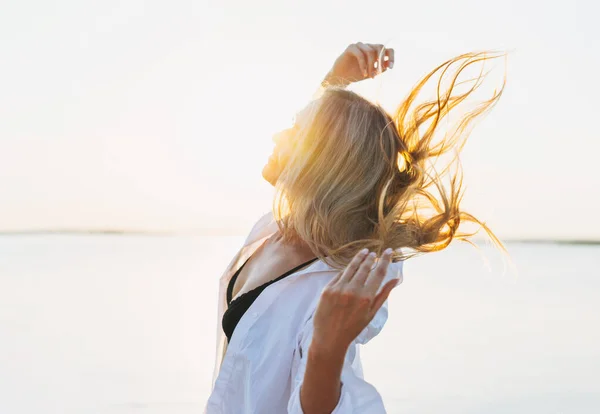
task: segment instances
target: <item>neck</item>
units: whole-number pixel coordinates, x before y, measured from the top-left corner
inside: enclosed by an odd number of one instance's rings
[[[279,245],[285,249],[293,250],[296,254],[310,258],[308,259],[315,257],[315,255],[312,251],[309,245],[303,240],[297,236],[288,237],[284,238],[280,231],[276,231],[269,239],[269,243],[275,244]]]

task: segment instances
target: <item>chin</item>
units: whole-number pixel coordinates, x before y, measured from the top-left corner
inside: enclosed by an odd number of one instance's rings
[[[279,167],[272,164],[273,163],[269,163],[264,166],[262,173],[263,178],[273,186],[275,186],[279,177],[280,173]]]

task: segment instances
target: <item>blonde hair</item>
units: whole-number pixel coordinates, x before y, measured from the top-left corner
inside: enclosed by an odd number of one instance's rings
[[[444,62],[419,81],[392,116],[380,107],[350,91],[332,88],[326,90],[314,110],[307,125],[298,131],[296,148],[278,180],[274,212],[284,239],[291,241],[299,239],[308,244],[314,253],[329,264],[338,268],[344,267],[359,250],[365,247],[380,254],[387,246],[396,250],[394,261],[403,260],[418,254],[442,250],[455,239],[467,241],[474,233],[459,232],[462,224],[470,222],[485,230],[493,242],[502,247],[500,242],[485,224],[460,208],[463,191],[461,171],[458,154],[464,144],[474,120],[494,106],[502,94],[504,85],[470,111],[460,117],[455,127],[438,140],[434,139],[441,121],[480,86],[485,75],[481,72],[474,78],[459,82],[459,76],[471,65],[504,56],[498,53],[481,52],[465,54]],[[433,80],[437,82],[435,99],[416,103],[424,88]],[[453,156],[440,171],[436,166],[436,161],[445,153]]]

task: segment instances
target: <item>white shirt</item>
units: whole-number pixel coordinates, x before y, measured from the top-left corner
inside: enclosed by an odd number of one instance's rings
[[[232,276],[252,253],[278,228],[271,214],[266,214],[254,227],[242,248],[234,258],[220,280],[219,304],[217,327],[217,351],[213,389],[205,409],[205,414],[303,414],[300,401],[300,391],[306,366],[306,358],[313,331],[312,318],[323,288],[338,271],[319,260],[305,268],[270,285],[262,292],[239,321],[228,345],[221,327],[221,320],[226,307],[226,288]],[[358,345],[365,344],[380,332],[387,319],[387,301],[368,325],[350,346],[346,355],[341,378],[341,396],[333,413],[385,414],[384,404],[377,390],[363,378]],[[402,282],[402,262],[391,263],[384,282],[398,276]]]

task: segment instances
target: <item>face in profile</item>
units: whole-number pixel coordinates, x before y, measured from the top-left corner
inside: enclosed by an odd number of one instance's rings
[[[263,178],[272,185],[275,186],[282,172],[289,161],[298,142],[300,128],[306,127],[309,122],[309,117],[312,112],[317,109],[318,101],[314,101],[296,115],[296,121],[292,127],[279,132],[272,137],[275,144],[273,151],[262,171]]]
[[[262,171],[263,178],[272,185],[275,186],[278,179],[286,165],[290,157],[293,150],[294,139],[297,133],[297,127],[294,127],[286,129],[274,135],[273,140],[276,143],[272,153],[269,157],[267,162]]]

